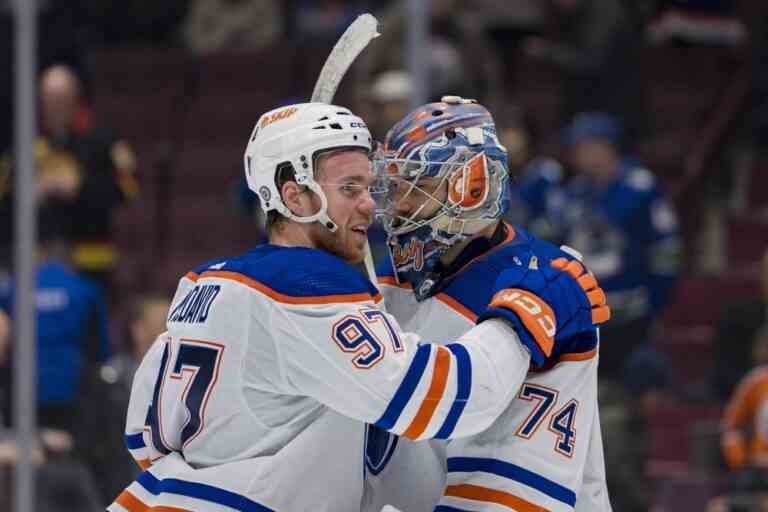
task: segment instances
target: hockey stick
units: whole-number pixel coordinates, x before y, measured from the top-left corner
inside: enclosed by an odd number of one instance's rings
[[[372,15],[367,13],[357,17],[342,35],[331,51],[324,64],[314,88],[311,99],[314,102],[331,103],[342,79],[353,62],[369,43],[373,39],[378,36],[378,20]],[[374,264],[369,242],[366,239],[364,259],[365,268],[369,278],[378,287]]]

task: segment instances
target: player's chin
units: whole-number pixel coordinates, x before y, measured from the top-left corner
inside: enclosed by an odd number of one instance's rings
[[[345,259],[350,263],[355,265],[361,263],[364,259],[364,252],[363,247],[359,248],[356,248],[346,251]]]
[[[352,264],[357,264],[361,263],[364,259],[365,251],[365,241],[359,242],[361,241],[350,241],[345,245],[344,250],[344,259]]]

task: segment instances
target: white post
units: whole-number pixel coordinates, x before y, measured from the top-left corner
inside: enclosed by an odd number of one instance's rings
[[[18,461],[15,468],[13,510],[17,512],[34,512],[35,472],[32,460],[32,453],[36,443],[36,335],[34,293],[36,222],[34,191],[35,162],[33,148],[36,132],[36,78],[37,28],[36,24],[37,0],[15,0],[15,141],[15,246],[13,268],[16,295],[15,300],[13,324],[14,425],[18,450]]]

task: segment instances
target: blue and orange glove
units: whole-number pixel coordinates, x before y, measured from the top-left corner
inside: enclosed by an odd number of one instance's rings
[[[600,287],[593,273],[586,271],[582,264],[577,260],[569,260],[566,258],[562,257],[556,259],[551,262],[552,267],[564,272],[568,272],[578,283],[586,294],[590,302],[592,311],[592,320],[593,324],[598,325],[606,322],[610,319],[611,315],[610,307],[608,306],[605,292]]]
[[[487,309],[478,319],[478,323],[490,318],[503,318],[513,326],[521,340],[530,350],[533,362],[541,366],[552,353],[556,344],[577,335],[594,332],[595,324],[605,322],[610,316],[610,311],[605,303],[605,295],[593,276],[585,271],[578,261],[559,258],[548,264],[523,265],[506,270],[500,274],[495,283],[495,293]]]

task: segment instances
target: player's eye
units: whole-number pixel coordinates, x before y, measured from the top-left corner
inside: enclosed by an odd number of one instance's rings
[[[340,186],[341,192],[345,195],[349,197],[355,197],[362,192],[363,188],[360,184],[352,183],[345,183]]]

